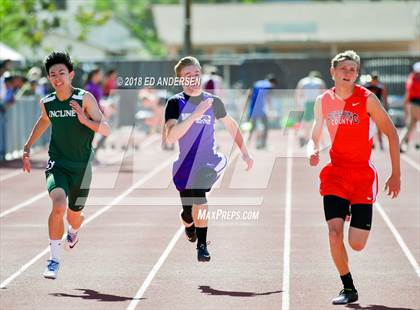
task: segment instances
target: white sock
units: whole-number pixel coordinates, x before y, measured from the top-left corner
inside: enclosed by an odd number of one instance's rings
[[[76,234],[80,229],[81,228],[77,229],[73,229],[70,225],[69,228],[69,232],[73,234]]]
[[[57,261],[58,262],[59,260],[61,244],[61,239],[59,240],[50,240],[50,248],[51,260]]]

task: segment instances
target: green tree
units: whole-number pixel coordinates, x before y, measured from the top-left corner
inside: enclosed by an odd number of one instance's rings
[[[60,26],[60,19],[55,15],[56,7],[52,1],[22,0],[0,0],[0,41],[1,41],[15,48],[24,45],[32,47],[39,45],[41,42],[44,34],[51,29],[56,28]],[[41,19],[37,17],[37,12],[41,11],[48,12],[48,18]]]
[[[95,7],[95,11],[111,13],[116,20],[126,27],[130,31],[132,35],[140,40],[148,52],[156,56],[163,56],[165,53],[165,49],[162,43],[159,41],[153,20],[152,9],[152,4],[174,4],[180,2],[177,0],[161,0],[157,1],[145,0],[140,1],[136,0],[129,0],[125,1],[117,0],[96,0]]]
[[[35,47],[40,46],[42,40],[47,34],[53,30],[63,26],[64,21],[57,10],[57,4],[66,0],[0,0],[0,40],[10,46],[16,48],[23,46]],[[104,24],[108,19],[110,14],[102,13],[98,14],[92,10],[87,10],[81,6],[75,20],[82,27],[78,39],[82,41],[86,38],[84,35],[91,26]]]

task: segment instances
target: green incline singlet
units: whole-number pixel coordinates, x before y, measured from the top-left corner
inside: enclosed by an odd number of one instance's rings
[[[95,132],[79,122],[76,112],[73,111],[70,105],[70,101],[76,101],[81,107],[83,101],[84,89],[74,88],[72,95],[67,100],[61,101],[58,99],[55,92],[48,95],[40,100],[44,107],[52,125],[51,138],[49,148],[49,155],[52,160],[65,160],[74,162],[85,163],[89,161],[92,157],[92,142]]]

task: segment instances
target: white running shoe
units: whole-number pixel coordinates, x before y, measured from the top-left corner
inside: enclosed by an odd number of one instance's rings
[[[77,233],[70,233],[68,230],[65,245],[65,249],[69,251],[72,250],[79,240],[78,235]]]
[[[60,264],[58,261],[53,260],[49,260],[46,262],[48,262],[47,266],[43,274],[44,277],[50,279],[56,279],[57,277],[58,272]]]

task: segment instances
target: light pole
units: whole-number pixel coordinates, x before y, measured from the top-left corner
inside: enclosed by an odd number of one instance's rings
[[[191,34],[191,6],[192,0],[183,0],[184,14],[184,52],[186,55],[190,55],[192,51]]]

